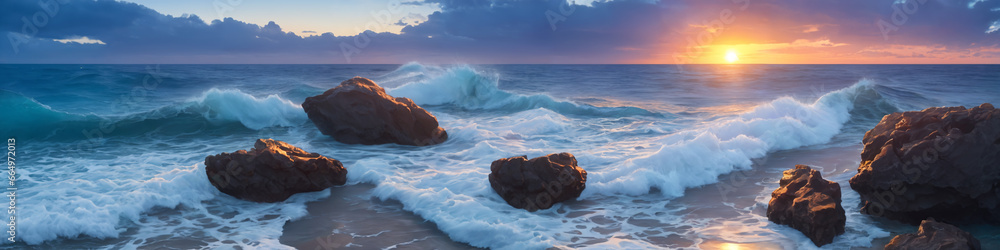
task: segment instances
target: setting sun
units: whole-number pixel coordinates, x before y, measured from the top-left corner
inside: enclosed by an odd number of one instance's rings
[[[730,50],[727,51],[725,55],[725,61],[729,63],[734,63],[738,61],[739,59],[739,58],[735,50],[730,49]]]

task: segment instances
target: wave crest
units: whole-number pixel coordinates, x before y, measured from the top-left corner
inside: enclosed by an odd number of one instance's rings
[[[852,112],[857,107],[883,101],[870,80],[863,80],[847,88],[827,93],[812,103],[805,103],[790,97],[784,97],[759,105],[735,118],[702,128],[679,132],[657,139],[660,148],[651,154],[627,160],[617,167],[591,172],[585,195],[595,193],[637,195],[646,194],[652,189],[659,189],[666,197],[681,197],[685,189],[716,182],[719,175],[750,168],[755,158],[763,157],[770,152],[826,143],[841,132],[842,127],[852,119]]]
[[[206,92],[199,98],[191,102],[184,110],[191,113],[201,113],[208,121],[219,122],[238,122],[250,129],[258,130],[267,127],[281,126],[286,127],[302,124],[307,119],[305,114],[299,105],[275,95],[270,95],[263,98],[258,98],[237,90],[221,90],[213,88]]]
[[[298,105],[276,95],[259,98],[237,90],[221,90],[213,88],[205,92],[199,97],[190,99],[184,102],[140,113],[106,116],[75,114],[58,111],[33,99],[16,93],[0,90],[0,104],[6,107],[1,115],[13,122],[0,125],[0,133],[16,136],[23,138],[61,139],[72,140],[116,135],[133,136],[155,131],[168,134],[181,134],[207,128],[232,128],[233,125],[253,130],[258,130],[268,127],[287,127],[302,124],[308,120],[306,114]]]
[[[483,74],[468,66],[464,65],[450,68],[439,73],[428,70],[424,75],[437,74],[422,81],[413,82],[387,90],[391,95],[410,98],[420,105],[452,105],[471,110],[491,110],[515,112],[539,108],[545,108],[563,114],[601,116],[621,116],[644,115],[655,116],[660,114],[635,107],[598,107],[557,100],[550,96],[542,94],[528,95],[518,94],[502,90],[498,86],[500,76]],[[402,67],[409,71],[426,68],[408,64]]]

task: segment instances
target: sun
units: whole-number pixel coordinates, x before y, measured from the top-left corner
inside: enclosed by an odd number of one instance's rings
[[[731,49],[727,51],[724,58],[727,63],[734,63],[738,61],[739,59],[737,52],[734,50]]]

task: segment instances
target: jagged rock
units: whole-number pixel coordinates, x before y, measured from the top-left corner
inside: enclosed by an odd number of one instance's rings
[[[532,211],[549,208],[556,203],[577,198],[585,188],[587,172],[578,166],[575,157],[569,153],[560,153],[534,158],[529,160],[524,156],[513,157],[496,160],[491,165],[491,173],[488,178],[493,189],[511,206]]]
[[[240,199],[258,202],[276,202],[283,201],[292,195],[297,193],[319,191],[335,185],[345,185],[347,171],[340,161],[322,156],[316,153],[308,153],[299,148],[280,141],[268,139],[258,139],[251,151],[241,150],[231,153],[223,153],[206,157],[205,161],[206,173],[211,184],[222,192]]]
[[[906,234],[898,235],[891,240],[891,242],[884,246],[885,250],[981,250],[980,242],[969,233],[962,230],[955,226],[935,221],[932,217],[921,222],[919,230],[916,234]]]
[[[319,95],[307,98],[301,105],[310,119],[322,133],[344,143],[357,144],[378,144],[393,143],[419,146],[443,143],[448,137],[446,131],[440,127],[435,117],[408,98],[388,96],[384,89],[369,79],[356,76]]]
[[[821,246],[832,242],[834,237],[844,233],[846,220],[845,211],[841,205],[841,190],[839,184],[823,179],[820,172],[812,169],[808,166],[802,165],[796,165],[794,169],[784,171],[780,183],[780,187],[771,193],[772,198],[768,204],[767,213],[768,219],[778,224],[787,225],[801,232],[811,239],[816,246]]]
[[[929,108],[922,111],[895,113],[884,116],[879,124],[865,134],[863,141],[862,161],[855,176],[850,179],[851,187],[861,195],[863,213],[890,218],[915,224],[925,218],[932,217],[948,221],[1000,221],[1000,163],[1000,111],[987,103],[974,108],[956,107]]]

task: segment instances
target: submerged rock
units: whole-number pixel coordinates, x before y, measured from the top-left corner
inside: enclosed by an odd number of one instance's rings
[[[520,208],[530,211],[549,208],[556,203],[577,198],[585,188],[587,172],[578,166],[575,157],[569,153],[558,153],[535,158],[529,160],[524,156],[511,157],[497,160],[492,163],[489,181],[493,189],[510,205],[516,208]]]
[[[861,195],[862,205],[861,212],[913,223],[932,217],[948,221],[976,221],[983,220],[1000,221],[1000,165],[1000,111],[988,103],[969,109],[962,107],[929,108],[922,111],[895,113],[887,115],[872,129],[865,134],[863,141],[864,147],[858,172],[850,181],[851,187]]]
[[[911,233],[907,234],[898,235],[891,240],[891,242],[884,246],[884,250],[906,250],[910,249],[917,250],[929,249],[944,250],[977,250],[981,249],[980,242],[969,233],[962,230],[955,226],[935,221],[932,217],[921,222],[919,230],[916,234]]]
[[[812,169],[808,166],[802,165],[796,165],[794,169],[784,171],[780,183],[780,187],[772,192],[772,198],[768,204],[767,213],[768,219],[778,224],[787,225],[801,232],[811,239],[816,246],[821,246],[832,242],[834,237],[844,233],[846,221],[845,211],[841,205],[841,190],[839,184],[823,179],[820,172]]]
[[[268,139],[258,139],[251,151],[241,150],[231,153],[223,153],[206,157],[205,161],[206,171],[211,184],[222,192],[240,199],[258,202],[276,202],[283,201],[292,195],[297,193],[319,191],[335,185],[345,185],[347,171],[340,161],[322,156],[316,153],[309,153],[299,148],[280,141]]]
[[[301,105],[310,119],[322,133],[344,143],[355,144],[378,144],[393,143],[419,146],[443,143],[448,137],[446,131],[440,127],[435,117],[408,98],[388,96],[384,89],[369,79],[356,76],[319,95],[307,98]]]

